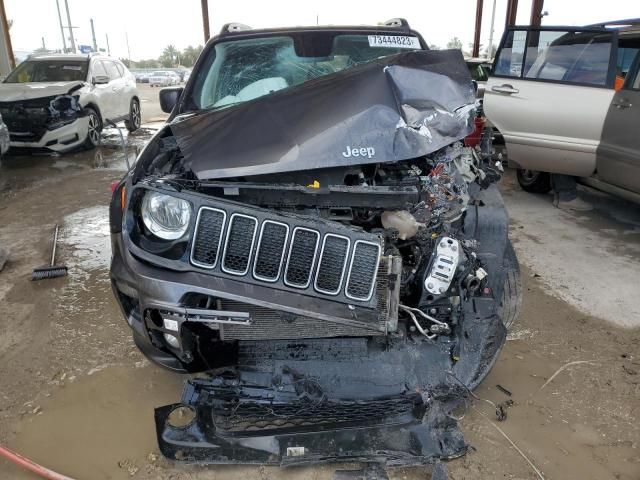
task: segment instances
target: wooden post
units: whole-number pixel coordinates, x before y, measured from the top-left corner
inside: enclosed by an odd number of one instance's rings
[[[208,0],[201,0],[202,14],[204,34],[204,43],[206,44],[210,37],[209,21],[208,6]]]
[[[477,0],[474,39],[472,51],[472,57],[479,57],[480,44],[481,28],[482,16],[483,4],[483,0]]]
[[[517,10],[518,6],[518,0],[508,0],[507,8],[506,21],[506,26],[516,25]]]
[[[531,26],[541,26],[542,12],[543,8],[544,0],[532,0],[531,12],[530,23]]]
[[[10,70],[16,67],[15,60],[13,52],[7,17],[4,4],[4,0],[0,0],[0,19],[4,43],[5,48]],[[4,55],[4,52],[1,53]],[[9,72],[6,72],[7,75]]]

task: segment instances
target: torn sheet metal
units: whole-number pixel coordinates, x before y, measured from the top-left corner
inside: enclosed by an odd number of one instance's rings
[[[459,342],[401,341],[386,343],[364,338],[314,339],[292,341],[240,342],[237,366],[216,371],[208,378],[188,380],[180,403],[161,407],[155,410],[157,435],[161,452],[169,459],[191,463],[224,464],[264,464],[284,466],[357,461],[378,462],[387,467],[429,465],[464,455],[468,447],[451,412],[466,400],[469,391],[488,371],[505,338],[505,331],[501,321],[491,310],[491,301],[476,304],[476,317],[465,326],[470,338],[460,338]],[[171,418],[172,413],[187,407],[194,419],[176,423]],[[457,361],[458,355],[468,356],[470,361]]]
[[[329,75],[232,107],[203,113],[169,125],[184,159],[183,165],[200,179],[222,178],[404,160],[428,154],[465,137],[473,131],[472,114],[476,95],[460,50],[441,51],[413,51],[383,58]]]
[[[228,367],[214,370],[210,376],[191,380],[187,383],[180,403],[159,407],[155,412],[157,436],[161,451],[167,458],[188,463],[298,465],[343,461],[377,462],[389,467],[429,465],[466,454],[468,447],[451,412],[467,400],[469,390],[473,390],[490,371],[506,338],[506,332],[492,295],[483,295],[464,302],[462,315],[449,336],[434,338],[397,336],[384,338],[325,338],[239,342]],[[499,192],[493,187],[478,194],[483,206],[468,210],[464,220],[463,240],[479,240],[477,255],[492,273],[485,287],[500,299],[504,283],[502,266],[507,224]],[[185,406],[195,414],[193,420],[181,425],[171,424],[171,412]]]

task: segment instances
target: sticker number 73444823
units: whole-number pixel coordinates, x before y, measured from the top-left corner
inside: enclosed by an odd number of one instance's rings
[[[368,35],[369,45],[372,47],[405,48],[410,49],[419,49],[421,48],[419,40],[417,37],[409,36],[383,35]]]

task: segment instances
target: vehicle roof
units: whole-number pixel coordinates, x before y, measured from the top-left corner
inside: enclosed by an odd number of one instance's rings
[[[92,58],[104,59],[115,60],[114,58],[103,55],[99,55],[94,53],[88,54],[70,54],[54,53],[52,54],[33,54],[29,56],[28,60],[33,60],[37,61],[44,60],[88,60]]]
[[[329,25],[301,26],[255,29],[239,24],[226,24],[222,29],[219,34],[211,38],[208,43],[215,42],[228,38],[245,37],[256,37],[268,35],[308,32],[363,32],[383,34],[396,34],[403,33],[417,36],[422,39],[421,33],[411,29],[408,23],[403,19],[392,19],[398,24],[393,26],[384,24],[372,25]],[[240,29],[232,29],[239,25]]]

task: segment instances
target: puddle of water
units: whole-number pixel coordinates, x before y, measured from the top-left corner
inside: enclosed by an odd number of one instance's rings
[[[80,210],[65,217],[60,241],[67,246],[71,257],[68,261],[70,269],[78,269],[86,272],[98,269],[108,268],[111,256],[109,223],[108,216],[108,206],[101,205]]]

